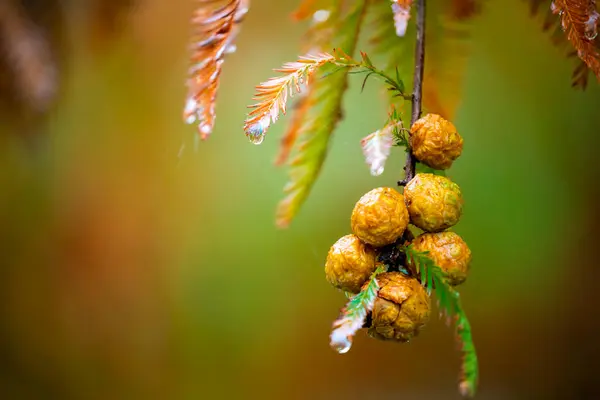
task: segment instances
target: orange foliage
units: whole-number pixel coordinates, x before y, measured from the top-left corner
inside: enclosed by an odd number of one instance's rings
[[[240,28],[240,24],[248,9],[249,0],[231,0],[221,7],[222,1],[208,0],[200,0],[200,4],[195,11],[192,18],[194,32],[193,37],[191,63],[187,84],[188,93],[183,116],[185,121],[189,123],[197,122],[200,135],[202,139],[206,139],[213,131],[215,120],[215,105],[220,76],[225,55],[235,50],[234,41]]]
[[[600,16],[596,9],[595,0],[554,0],[552,7],[552,12],[559,15],[561,19],[561,26],[567,37],[575,49],[579,58],[588,66],[600,81],[600,55],[594,41],[597,35],[597,24]],[[577,71],[581,69],[579,66],[574,75],[577,76]]]

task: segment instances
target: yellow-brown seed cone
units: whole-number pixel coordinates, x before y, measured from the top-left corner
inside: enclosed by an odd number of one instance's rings
[[[361,287],[375,270],[376,266],[377,253],[375,249],[359,240],[355,235],[346,235],[338,240],[330,249],[326,260],[325,269],[326,279],[335,287],[348,292],[355,293],[360,292]]]
[[[441,232],[437,233],[425,233],[417,237],[412,243],[413,248],[417,251],[422,252],[430,252],[426,255],[433,260],[435,264],[441,268],[444,272],[448,283],[452,286],[456,286],[462,283],[466,280],[470,268],[471,256],[471,252],[464,240],[459,235],[454,232]],[[414,272],[414,266],[410,265],[409,268]]]
[[[376,247],[381,247],[393,243],[401,236],[408,225],[409,219],[408,213],[403,196],[393,188],[381,187],[372,190],[362,196],[355,206],[351,218],[351,223],[352,231],[363,241]]]
[[[377,275],[377,281],[380,287],[372,312],[371,325],[367,333],[372,337],[383,340],[391,340],[405,342],[418,335],[421,328],[428,322],[430,313],[430,299],[425,290],[416,279],[407,277],[399,272],[390,272]]]
[[[406,186],[404,190],[404,196],[410,217],[410,223],[427,232],[437,232],[442,231],[456,224],[460,219],[462,212],[463,199],[459,186],[446,177],[425,173],[421,173],[416,175]]]
[[[461,156],[463,145],[463,139],[458,133],[455,126],[449,121],[436,114],[427,114],[412,125],[410,132],[410,143],[413,154],[418,160],[432,168],[441,170],[450,168],[454,160]]]

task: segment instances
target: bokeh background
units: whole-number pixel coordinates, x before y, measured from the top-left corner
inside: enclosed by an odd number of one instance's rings
[[[92,19],[87,2],[62,2],[25,2],[39,23],[57,37],[55,54],[61,81],[58,98],[47,113],[25,111],[4,85],[0,112],[0,397],[8,399],[338,399],[456,399],[459,358],[452,332],[437,318],[408,346],[377,342],[360,333],[351,352],[341,357],[327,346],[330,327],[345,299],[324,280],[323,266],[328,247],[349,230],[349,216],[355,201],[372,187],[394,184],[404,162],[402,150],[394,151],[383,176],[372,178],[360,154],[359,139],[382,125],[386,111],[375,82],[359,95],[360,77],[353,81],[345,104],[347,117],[338,128],[324,170],[304,208],[288,230],[275,229],[274,211],[287,175],[272,164],[285,123],[272,129],[263,146],[252,146],[240,130],[255,84],[271,76],[271,69],[295,57],[304,26],[292,24],[288,16],[297,2],[254,0],[238,44],[238,52],[227,60],[219,98],[217,128],[210,140],[195,146],[195,129],[181,122],[191,1],[142,0],[115,20]],[[599,170],[600,88],[594,79],[585,92],[570,89],[571,63],[547,38],[523,1],[493,2],[473,23],[473,50],[467,66],[462,103],[455,122],[465,140],[465,151],[450,173],[461,186],[466,200],[464,217],[456,228],[474,252],[473,272],[461,291],[480,357],[480,399],[600,399],[597,379],[600,355],[598,314]],[[6,67],[0,83],[12,80]]]

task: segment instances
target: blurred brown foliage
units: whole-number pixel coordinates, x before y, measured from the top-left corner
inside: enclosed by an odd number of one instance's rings
[[[0,118],[9,125],[9,131],[14,131],[24,134],[35,132],[46,111],[52,108],[60,94],[62,78],[66,73],[66,55],[69,51],[69,29],[66,16],[72,14],[78,13],[87,26],[86,41],[92,52],[100,52],[116,37],[121,28],[126,14],[134,4],[134,0],[94,0],[85,2],[52,0],[43,1],[35,0],[3,0],[0,4]]]

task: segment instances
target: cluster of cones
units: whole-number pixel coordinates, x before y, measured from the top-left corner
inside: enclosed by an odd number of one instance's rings
[[[365,318],[369,336],[379,339],[406,342],[415,337],[430,318],[430,295],[418,272],[419,267],[410,257],[406,257],[405,250],[410,246],[412,250],[424,254],[443,271],[446,282],[453,287],[466,281],[471,259],[471,251],[459,235],[447,229],[455,225],[462,215],[463,199],[459,186],[446,177],[428,173],[419,173],[405,186],[403,194],[390,187],[376,188],[362,196],[355,206],[351,216],[351,228],[353,233],[342,237],[330,248],[325,265],[326,278],[334,287],[351,294],[358,294],[369,283],[373,274],[381,265],[385,265],[385,271],[376,276],[378,292],[371,310]],[[414,123],[410,131],[409,142],[414,156],[423,164],[437,170],[448,169],[462,152],[463,140],[452,123],[434,114],[429,114]],[[418,228],[421,232],[415,237],[408,225]]]

